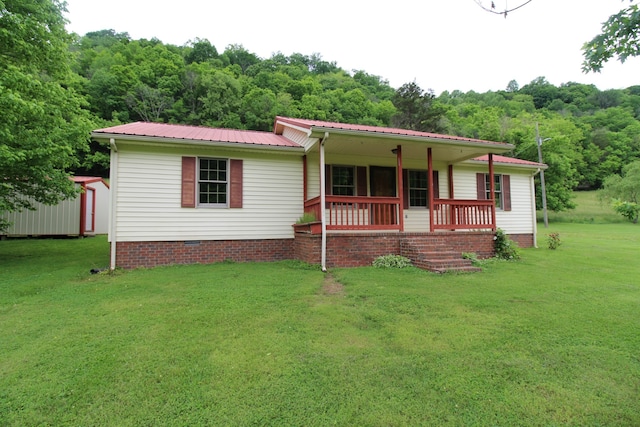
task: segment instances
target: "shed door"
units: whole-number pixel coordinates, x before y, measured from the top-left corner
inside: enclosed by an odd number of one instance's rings
[[[88,187],[86,189],[86,196],[85,219],[85,232],[93,232],[95,228],[95,189]]]

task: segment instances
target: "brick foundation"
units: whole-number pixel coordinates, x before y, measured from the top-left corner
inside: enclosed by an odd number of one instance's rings
[[[512,240],[517,243],[519,247],[523,248],[527,248],[535,246],[534,245],[534,239],[532,234],[509,234],[508,237]]]
[[[288,259],[297,259],[313,264],[321,264],[321,234],[295,233],[295,239],[238,240],[208,241],[118,242],[116,248],[116,257],[117,267],[123,268],[152,267],[161,265],[178,264],[211,263],[231,260],[236,262],[267,261],[276,261]],[[353,267],[370,265],[376,257],[389,254],[401,254],[401,241],[405,240],[420,241],[436,245],[444,243],[450,250],[458,252],[473,252],[480,258],[487,258],[494,255],[493,232],[438,232],[436,233],[348,233],[327,235],[327,267]],[[522,247],[533,247],[533,236],[529,234],[516,234],[508,236]]]
[[[276,261],[294,258],[294,239],[267,239],[263,240],[235,240],[213,241],[186,241],[136,242],[118,242],[116,248],[116,259],[117,267],[123,268],[152,267],[161,265],[178,264],[211,263],[231,260],[236,262],[265,261]]]

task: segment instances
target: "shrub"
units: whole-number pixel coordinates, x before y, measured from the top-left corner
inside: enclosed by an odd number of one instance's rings
[[[640,212],[640,204],[632,202],[618,200],[614,199],[612,206],[615,211],[616,212],[635,224],[638,220]]]
[[[498,258],[508,260],[516,260],[521,258],[520,249],[517,244],[513,241],[505,234],[503,230],[497,228],[494,238],[494,246],[497,259]]]
[[[312,212],[305,212],[296,222],[296,224],[304,224],[309,223],[317,221],[316,220],[315,214]]]
[[[483,266],[485,264],[483,261],[479,260],[476,253],[472,252],[464,252],[463,251],[462,256],[463,259],[467,259],[471,261],[472,265],[479,267]]]
[[[550,233],[547,238],[548,245],[549,249],[555,250],[556,249],[560,246],[562,242],[561,242],[559,233],[555,232],[554,233]]]
[[[403,268],[411,266],[411,262],[408,258],[398,255],[394,255],[391,254],[378,257],[373,261],[373,266],[377,268]]]

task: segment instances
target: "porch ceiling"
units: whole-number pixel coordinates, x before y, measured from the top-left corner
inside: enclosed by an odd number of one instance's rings
[[[324,146],[327,154],[337,155],[385,157],[396,158],[391,150],[401,145],[403,159],[427,159],[427,149],[431,147],[434,161],[444,162],[449,164],[453,164],[490,153],[497,154],[506,153],[514,148],[509,144],[487,144],[478,142],[456,141],[446,140],[442,141],[436,140],[419,139],[407,137],[377,137],[358,135],[330,134]]]

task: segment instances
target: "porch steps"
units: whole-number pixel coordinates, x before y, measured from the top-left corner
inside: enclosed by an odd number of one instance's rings
[[[483,270],[472,265],[472,261],[468,259],[463,258],[461,253],[448,246],[444,240],[440,239],[429,239],[407,238],[400,241],[401,254],[411,260],[414,266],[430,271],[438,273],[453,272],[463,273],[478,272]]]

